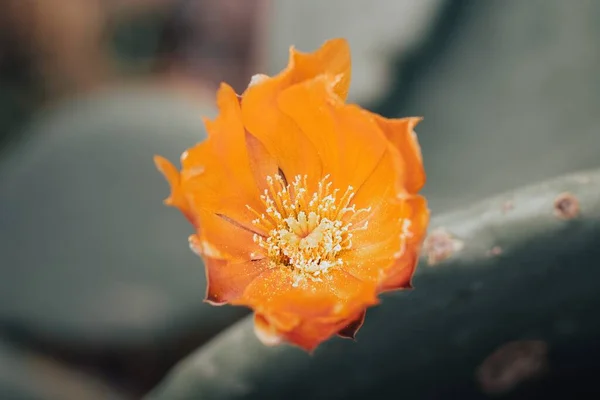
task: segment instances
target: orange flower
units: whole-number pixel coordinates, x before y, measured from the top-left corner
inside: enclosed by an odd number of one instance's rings
[[[350,53],[345,39],[328,40],[317,52],[306,54],[291,48],[289,66],[275,77],[256,75],[243,95],[238,96],[229,85],[222,84],[216,97],[220,113],[214,121],[205,120],[209,138],[182,154],[180,171],[162,157],[155,157],[155,164],[171,184],[171,195],[165,202],[180,209],[197,230],[190,238],[190,246],[205,262],[208,284],[206,301],[216,305],[229,303],[254,309],[256,334],[265,344],[287,341],[310,351],[334,334],[351,338],[362,325],[367,307],[378,304],[378,293],[409,287],[429,218],[426,200],[417,193],[426,182],[420,151],[413,129],[421,118],[387,119],[345,102],[350,83]]]

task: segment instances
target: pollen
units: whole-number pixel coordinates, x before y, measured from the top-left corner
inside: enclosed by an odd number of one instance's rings
[[[266,236],[255,234],[253,239],[267,254],[273,267],[284,267],[292,271],[295,277],[294,286],[306,279],[318,280],[331,269],[343,267],[342,253],[352,248],[352,232],[356,230],[367,229],[369,221],[362,217],[369,212],[371,208],[357,209],[352,201],[355,194],[353,186],[349,186],[343,193],[332,185],[328,174],[318,182],[317,190],[313,193],[308,193],[307,188],[308,176],[297,175],[289,185],[282,175],[267,176],[267,188],[261,198],[264,208],[262,213],[248,207],[257,217],[251,222],[263,232],[269,232]]]

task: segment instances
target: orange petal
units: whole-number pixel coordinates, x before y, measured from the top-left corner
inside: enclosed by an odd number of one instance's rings
[[[420,251],[427,229],[429,223],[430,213],[425,198],[419,195],[415,195],[404,198],[403,200],[409,209],[407,218],[411,221],[410,230],[411,235],[409,236],[403,249],[403,255],[389,268],[385,272],[385,276],[380,286],[380,290],[385,291],[394,290],[399,288],[412,287],[411,280],[418,263]]]
[[[379,161],[365,181],[361,185],[357,187],[352,203],[355,204],[357,209],[367,208],[371,208],[371,214],[376,213],[378,205],[390,198],[395,199],[398,192],[397,182],[401,179],[401,171],[399,167],[399,161],[397,155],[397,151],[388,143],[387,147]]]
[[[292,45],[289,50],[289,58],[287,67],[277,75],[271,78],[265,75],[260,75],[260,79],[253,83],[243,95],[246,96],[250,88],[270,82],[276,82],[279,89],[282,90],[288,87],[301,82],[312,79],[320,75],[327,75],[337,77],[333,90],[342,100],[346,100],[349,89],[351,78],[351,60],[350,49],[347,41],[341,38],[327,40],[316,52],[308,53],[299,51]]]
[[[344,104],[335,94],[332,87],[334,80],[331,76],[321,75],[314,79],[308,80],[284,90],[278,97],[278,104],[282,111],[291,118],[313,144],[323,163],[323,169],[329,174],[334,185],[343,190],[349,185],[357,188],[367,179],[377,165],[388,145],[386,137],[368,113],[356,106]]]
[[[258,188],[259,193],[263,193],[265,189],[269,188],[266,179],[267,176],[273,176],[279,172],[279,168],[275,159],[267,150],[265,146],[255,137],[251,134],[247,132],[246,135],[246,141],[250,162],[250,167],[255,179],[255,183]]]
[[[260,314],[254,313],[254,330],[257,337],[261,342],[267,346],[273,346],[281,344],[285,339],[283,335],[272,325],[268,323],[266,319]]]
[[[204,258],[207,278],[207,284],[206,301],[214,305],[221,305],[236,300],[242,295],[249,284],[268,268],[269,261],[266,259],[236,262],[217,259],[205,256]]]
[[[257,83],[250,86],[242,96],[242,111],[244,123],[249,132],[262,142],[269,153],[273,155],[278,165],[289,181],[298,175],[308,175],[312,177],[318,177],[315,182],[321,177],[322,168],[321,161],[312,143],[305,137],[292,120],[278,109],[276,100],[280,92],[290,86],[323,74],[339,77],[335,85],[334,90],[340,97],[345,98],[348,90],[350,77],[350,55],[347,42],[341,38],[326,42],[319,50],[313,53],[301,53],[290,47],[290,58],[288,67],[275,77],[262,79]]]
[[[217,214],[224,215],[242,225],[252,229],[251,220],[256,217],[248,211],[246,204],[258,210],[262,205],[259,200],[259,194],[251,168],[252,166],[246,144],[246,130],[244,129],[238,97],[230,86],[222,84],[218,92],[217,101],[221,113],[214,121],[206,120],[205,123],[209,136],[207,140],[188,150],[182,157],[181,183],[194,212],[201,210],[207,210]]]
[[[418,248],[407,248],[402,257],[393,261],[391,265],[387,267],[387,271],[380,285],[379,290],[383,292],[391,291],[401,289],[408,289],[412,288],[412,280],[418,261]]]
[[[278,317],[286,314],[299,316],[302,320],[324,317],[344,318],[354,313],[357,307],[378,303],[375,294],[375,285],[361,281],[343,271],[334,269],[321,276],[321,281],[307,280],[297,281],[291,271],[283,267],[277,267],[269,270],[251,283],[242,297],[236,303],[248,306],[270,319],[274,316]]]
[[[367,229],[353,232],[353,248],[343,254],[343,258],[347,271],[362,280],[375,282],[380,286],[397,286],[408,285],[415,269],[419,249],[424,237],[429,215],[425,199],[421,196],[410,196],[392,201],[387,201],[372,215]]]
[[[260,325],[255,327],[261,337],[272,339],[280,337],[309,351],[313,350],[318,344],[337,333],[357,318],[359,312],[378,302],[373,284],[365,283],[340,270],[331,270],[321,277],[322,281],[301,281],[294,287],[295,279],[291,272],[283,268],[276,268],[267,271],[253,281],[248,287],[242,298],[232,303],[250,306],[261,316]]]
[[[425,236],[430,218],[430,212],[428,208],[427,201],[422,195],[410,195],[412,196],[407,196],[401,199],[403,201],[410,207],[410,212],[409,217],[412,222],[411,225],[411,231],[413,234],[409,241],[412,243],[421,243]]]
[[[395,146],[399,153],[402,160],[402,165],[405,172],[403,175],[404,180],[403,185],[409,193],[416,193],[424,186],[426,179],[422,158],[421,150],[414,130],[415,127],[423,118],[416,117],[397,119],[389,119],[373,114],[375,119],[390,142]]]
[[[204,210],[196,211],[196,217],[199,222],[200,227],[199,244],[201,254],[212,257],[234,261],[238,261],[255,259],[263,257],[263,250],[253,239],[255,232],[247,229],[224,216],[220,216]]]
[[[398,199],[390,198],[381,203],[369,218],[367,228],[363,230],[358,229],[352,230],[352,248],[342,254],[345,269],[359,279],[378,283],[382,277],[383,269],[397,257],[405,241],[404,237],[403,226],[405,216],[403,204]]]
[[[314,147],[290,118],[282,113],[276,105],[276,98],[281,89],[282,84],[273,77],[262,84],[248,88],[242,100],[242,111],[245,124],[249,132],[263,144],[269,154],[272,154],[278,167],[282,170],[289,182],[297,175],[308,175],[320,178],[322,171],[321,161]]]
[[[271,346],[279,344],[286,341],[296,345],[307,351],[311,352],[321,343],[336,334],[341,335],[347,333],[348,335],[356,333],[364,319],[364,309],[349,317],[343,318],[337,318],[325,317],[303,320],[299,320],[292,326],[287,329],[279,329],[277,323],[273,323],[272,318],[261,314],[255,314],[254,326],[257,337],[265,344]]]
[[[180,180],[180,176],[179,172],[171,162],[161,156],[154,156],[154,162],[157,168],[163,175],[169,183],[171,191],[170,196],[165,200],[165,204],[179,209],[192,224],[196,225],[194,218],[184,192],[181,187]]]
[[[352,321],[351,319],[347,319],[335,321],[317,319],[307,321],[291,331],[282,333],[286,340],[296,345],[309,352],[311,352],[321,343],[335,335]]]
[[[327,74],[338,78],[333,88],[334,92],[343,100],[347,99],[351,78],[351,61],[349,45],[345,39],[331,39],[323,44],[316,52],[310,53],[306,53],[298,51],[293,47],[290,48],[290,61],[287,70],[291,70],[292,80],[291,84],[293,84],[308,80],[322,74]]]

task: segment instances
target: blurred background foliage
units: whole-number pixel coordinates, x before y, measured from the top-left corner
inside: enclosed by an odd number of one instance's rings
[[[191,365],[203,365],[202,345],[247,314],[245,310],[226,307],[216,308],[202,303],[205,285],[202,263],[187,249],[188,224],[161,204],[168,188],[152,166],[152,154],[161,153],[175,161],[184,149],[205,137],[201,117],[215,115],[214,90],[225,80],[241,93],[254,73],[275,73],[286,65],[289,45],[310,52],[331,37],[347,37],[351,44],[353,61],[352,101],[390,117],[421,115],[426,119],[417,127],[429,180],[425,191],[435,216],[463,208],[486,197],[570,172],[600,167],[600,77],[600,3],[586,0],[382,0],[376,3],[363,0],[4,0],[0,5],[0,399],[54,399],[141,398],[163,380],[173,366],[200,348],[200,358]],[[432,376],[427,384],[404,394],[409,398],[486,398],[484,392],[472,389],[476,367],[497,346],[533,333],[557,335],[546,326],[555,315],[543,306],[526,308],[545,316],[525,324],[517,300],[500,309],[493,305],[478,312],[507,327],[502,333],[462,348],[466,358],[454,383]],[[537,243],[535,255],[519,250],[501,265],[539,266],[531,280],[550,275],[541,267],[559,254],[541,254],[546,248],[560,247],[560,257],[576,261],[555,263],[560,271],[594,263],[594,251],[582,251],[582,243],[593,243],[595,230],[585,228],[578,246],[555,247],[554,241]],[[442,294],[445,286],[424,280],[418,296],[408,303],[392,297],[386,315],[416,303],[416,310],[439,293],[439,304],[432,309],[468,320],[469,306],[483,299],[506,302],[507,296],[488,296],[483,290],[456,305],[454,297]],[[557,341],[583,341],[573,352],[594,354],[597,309],[591,300],[567,322],[572,332]],[[378,317],[355,345],[358,351],[339,358],[346,364],[364,363],[350,372],[368,374],[368,363],[380,362],[393,368],[393,360],[402,360],[402,354],[380,350],[378,360],[364,358],[371,337],[386,326],[385,318]],[[414,374],[442,373],[458,357],[452,343],[439,344],[439,337],[425,334],[420,346],[433,346],[439,355],[435,369],[414,366]],[[584,389],[592,394],[597,363],[568,356],[569,372],[591,383]],[[365,394],[394,392],[388,376],[357,381]],[[275,357],[264,373],[276,371],[278,362],[297,362],[288,371],[304,371],[312,366],[298,355],[291,359]],[[530,293],[547,299],[560,284],[537,290],[535,280],[520,290],[521,302]],[[529,398],[543,392],[542,386],[506,393],[506,398]],[[497,270],[486,278],[510,284],[522,278],[517,271],[507,277]],[[449,290],[455,293],[478,282],[461,280],[458,271]],[[345,398],[353,387],[350,381],[345,391],[321,391],[322,398]],[[169,382],[193,381],[197,370],[183,368],[182,379],[170,378]],[[317,360],[332,358],[337,348],[335,342]],[[183,383],[185,398],[198,398]],[[319,364],[333,370],[336,358]],[[251,396],[243,390],[224,398]],[[401,353],[401,346],[392,342],[389,348]],[[547,302],[546,307],[561,307],[561,302]],[[533,216],[525,226],[537,227]],[[424,328],[445,329],[425,322]],[[586,300],[595,289],[586,287]]]

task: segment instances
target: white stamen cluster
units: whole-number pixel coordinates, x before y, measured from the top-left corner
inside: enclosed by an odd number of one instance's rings
[[[350,205],[354,196],[353,187],[349,186],[340,198],[338,189],[331,189],[332,182],[328,182],[329,174],[320,180],[316,192],[307,194],[307,176],[296,176],[291,184],[287,184],[280,174],[267,177],[268,188],[261,197],[266,210],[262,214],[249,207],[258,217],[251,222],[261,230],[267,232],[269,236],[254,235],[254,241],[265,249],[274,266],[283,266],[291,268],[296,274],[296,285],[306,277],[318,280],[320,275],[332,268],[344,264],[339,253],[352,247],[352,231],[358,229],[367,229],[368,220],[357,227],[352,226],[359,215],[370,211],[370,208],[356,210],[355,205]]]

